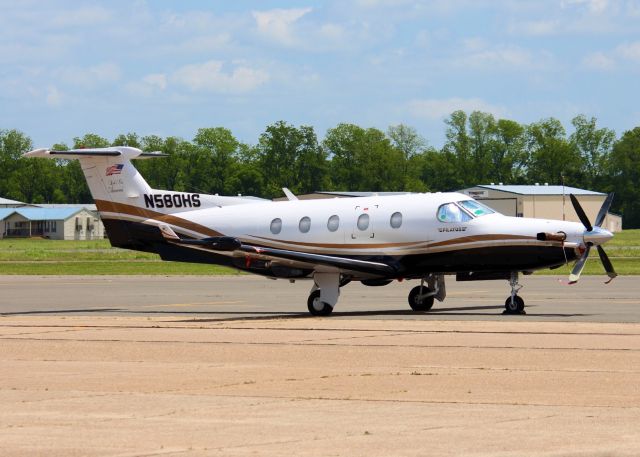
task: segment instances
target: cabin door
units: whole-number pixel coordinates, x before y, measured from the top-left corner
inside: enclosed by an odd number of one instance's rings
[[[353,214],[354,218],[351,238],[355,240],[356,239],[366,240],[375,238],[375,226],[374,228],[375,215],[378,205],[356,205]]]

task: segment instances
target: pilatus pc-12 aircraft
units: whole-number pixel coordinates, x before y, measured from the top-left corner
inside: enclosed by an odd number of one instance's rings
[[[272,278],[313,279],[307,303],[311,315],[330,315],[339,299],[340,288],[354,280],[369,286],[384,286],[395,280],[415,279],[421,282],[408,293],[409,306],[416,311],[429,311],[435,301],[445,300],[445,275],[455,275],[458,281],[501,279],[509,280],[511,291],[505,302],[505,313],[524,313],[524,301],[519,295],[518,273],[529,274],[538,269],[555,268],[577,259],[569,280],[577,283],[592,246],[596,246],[607,275],[612,279],[617,276],[602,246],[614,235],[600,227],[612,202],[613,194],[608,196],[592,225],[575,197],[569,196],[582,223],[553,220],[507,217],[460,193],[431,193],[299,201],[286,189],[289,200],[282,202],[151,189],[130,160],[162,157],[157,153],[145,153],[131,146],[63,151],[40,149],[29,152],[24,156],[58,159],[78,159],[112,246],[156,253],[164,260],[218,264]]]

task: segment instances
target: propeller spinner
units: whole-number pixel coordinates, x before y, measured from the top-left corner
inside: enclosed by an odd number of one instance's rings
[[[570,198],[577,215],[585,228],[583,239],[586,249],[573,267],[569,278],[570,284],[576,283],[579,279],[588,257],[592,246],[596,246],[601,261],[609,278],[608,283],[617,276],[617,275],[606,253],[601,245],[613,237],[612,233],[600,227],[604,220],[613,200],[614,194],[610,193],[605,200],[597,215],[595,222],[595,226],[592,225],[576,197],[570,193]]]

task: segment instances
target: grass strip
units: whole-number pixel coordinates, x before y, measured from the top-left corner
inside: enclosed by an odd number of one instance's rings
[[[122,262],[106,261],[99,261],[81,262],[14,262],[0,263],[0,275],[7,275],[234,275],[241,274],[236,270],[225,267],[214,265],[187,263],[155,261]]]

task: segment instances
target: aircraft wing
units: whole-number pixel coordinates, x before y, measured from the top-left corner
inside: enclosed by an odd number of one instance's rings
[[[389,264],[378,262],[359,260],[343,257],[293,251],[281,249],[262,247],[242,244],[238,250],[250,255],[252,254],[273,259],[283,259],[307,264],[311,266],[318,265],[333,267],[344,270],[375,275],[392,276],[397,273],[397,270]]]
[[[249,265],[251,259],[270,260],[285,260],[290,263],[297,264],[299,267],[313,269],[318,266],[331,267],[352,272],[378,276],[393,277],[398,273],[397,269],[391,265],[379,262],[360,260],[344,257],[311,253],[266,247],[258,246],[242,242],[238,238],[226,236],[197,239],[181,239],[167,224],[156,228],[163,239],[170,243],[201,250],[217,253],[225,253],[234,257],[243,256],[249,259]]]

